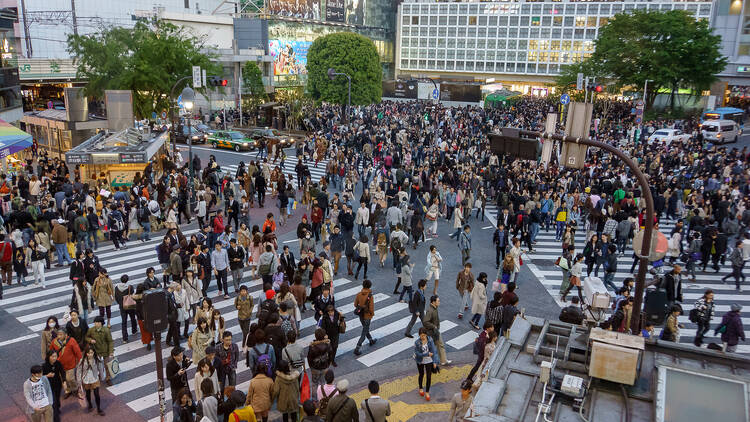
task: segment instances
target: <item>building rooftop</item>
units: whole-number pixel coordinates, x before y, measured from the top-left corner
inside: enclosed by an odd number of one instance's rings
[[[740,355],[623,334],[530,317],[515,319],[509,338],[500,338],[486,368],[487,376],[474,397],[472,408],[466,419],[474,422],[591,421],[667,422],[708,420],[741,422],[749,420],[747,398],[750,385],[750,359]]]

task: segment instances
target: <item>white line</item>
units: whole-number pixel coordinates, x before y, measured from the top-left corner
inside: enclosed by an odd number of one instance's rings
[[[38,334],[30,334],[24,336],[1,342],[0,343],[0,347],[16,343],[30,339],[35,338],[39,336]]]
[[[470,331],[465,333],[446,342],[446,344],[456,349],[461,349],[471,344],[478,336],[478,332]]]
[[[415,340],[408,338],[403,338],[393,342],[373,352],[367,354],[357,359],[361,363],[368,367],[370,367],[382,361],[414,346]],[[441,321],[440,333],[444,333],[458,325],[450,321]]]

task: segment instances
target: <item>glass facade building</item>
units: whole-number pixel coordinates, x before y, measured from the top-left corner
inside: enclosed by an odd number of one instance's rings
[[[396,61],[398,75],[425,75],[445,80],[456,79],[460,80],[496,78],[505,81],[551,82],[560,70],[560,66],[581,61],[592,54],[599,29],[615,14],[632,10],[688,10],[698,19],[710,19],[712,14],[712,1],[612,1],[608,2],[572,1],[439,2],[425,0],[406,0],[398,6]]]

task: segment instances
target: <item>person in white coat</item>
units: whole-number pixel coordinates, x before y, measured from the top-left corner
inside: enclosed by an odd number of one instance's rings
[[[470,323],[476,330],[480,329],[479,323],[481,319],[482,314],[484,314],[487,304],[487,296],[486,292],[487,280],[487,275],[485,272],[481,272],[478,277],[471,292],[471,298],[472,304],[471,308],[473,315]]]
[[[185,322],[183,336],[188,338],[188,332],[190,316],[189,317],[190,304],[187,292],[183,289],[181,284],[177,282],[172,282],[170,286],[173,292],[174,299],[177,306],[177,321],[181,323]]]
[[[364,266],[364,271],[363,278],[367,278],[368,263],[370,262],[371,258],[370,253],[369,240],[366,235],[362,235],[359,240],[354,246],[355,261],[359,263],[355,271],[355,279],[357,281],[360,269]]]

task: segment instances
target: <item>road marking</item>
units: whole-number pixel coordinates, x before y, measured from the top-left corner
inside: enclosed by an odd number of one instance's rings
[[[357,359],[361,363],[368,367],[372,366],[399,353],[409,349],[410,347],[414,347],[415,340],[408,338],[402,338],[363,356]],[[411,317],[407,317],[373,331],[372,333],[373,337],[380,336],[382,333],[386,335],[399,331],[406,327]],[[458,325],[449,320],[441,322],[440,332],[444,333]],[[351,339],[343,344],[353,343],[355,346],[358,339]]]
[[[31,334],[20,337],[13,339],[0,342],[0,347],[16,343],[30,339],[38,337],[38,334],[32,333],[34,334]]]
[[[456,349],[461,349],[471,344],[478,336],[478,332],[470,331],[465,333],[446,342],[446,344]]]

